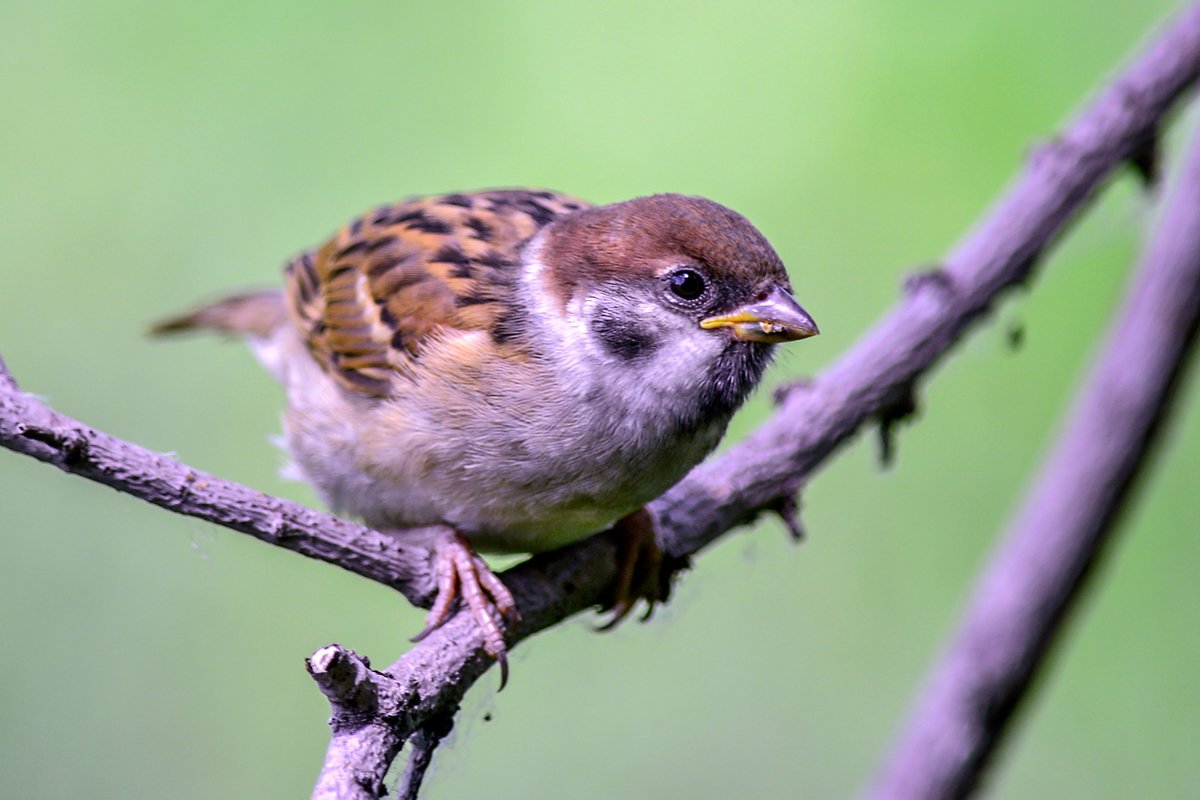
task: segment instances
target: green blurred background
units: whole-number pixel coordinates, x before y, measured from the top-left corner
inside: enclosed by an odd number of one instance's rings
[[[893,301],[905,273],[942,255],[997,194],[1033,144],[1053,130],[1173,6],[1163,1],[920,3],[886,0],[753,3],[163,3],[2,0],[0,17],[0,350],[23,387],[89,424],[261,490],[315,503],[309,489],[277,478],[280,393],[240,347],[204,340],[157,344],[142,337],[147,321],[229,288],[273,283],[283,260],[367,207],[405,195],[518,184],[548,186],[603,202],[664,190],[706,194],[748,215],[776,245],[824,335],[789,350],[767,384],[811,373],[837,356]],[[1123,175],[1055,253],[1033,292],[1009,304],[927,384],[920,421],[901,433],[896,467],[880,470],[874,436],[865,436],[814,480],[804,499],[809,542],[794,548],[774,520],[728,539],[701,559],[656,620],[598,637],[577,619],[518,648],[509,689],[497,696],[491,674],[470,693],[451,746],[439,754],[426,797],[850,797],[868,781],[972,581],[1047,445],[1154,215],[1151,202]],[[327,707],[302,666],[314,648],[338,641],[386,664],[401,653],[422,616],[389,590],[239,535],[162,511],[5,451],[0,453],[0,639],[6,650],[0,692],[0,772],[6,797],[299,797],[309,793],[327,743]],[[1181,797],[1200,792],[1200,586],[1199,418],[1192,390],[1125,531],[991,779],[990,797]],[[769,386],[735,423],[736,438],[768,412]],[[1006,332],[1020,326],[1026,343],[1013,353]]]

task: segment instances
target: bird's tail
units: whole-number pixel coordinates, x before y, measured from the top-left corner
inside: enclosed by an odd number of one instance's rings
[[[267,339],[286,320],[287,312],[282,292],[275,290],[263,290],[234,295],[183,314],[162,319],[151,326],[148,333],[155,336],[175,334],[195,330],[210,330],[225,334]]]

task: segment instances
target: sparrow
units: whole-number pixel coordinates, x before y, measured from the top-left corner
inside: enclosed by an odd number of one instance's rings
[[[288,395],[283,437],[295,469],[335,512],[354,514],[373,528],[402,537],[425,528],[439,588],[422,635],[446,620],[462,599],[476,620],[487,650],[506,669],[503,625],[516,611],[512,595],[475,552],[545,552],[614,526],[631,536],[611,607],[618,622],[639,599],[662,599],[636,564],[661,558],[646,504],[673,485],[717,446],[733,413],[757,385],[777,344],[815,336],[819,327],[793,297],[785,267],[768,241],[745,217],[709,199],[666,193],[600,206],[550,191],[516,189],[447,194],[403,201],[362,215],[285,266],[284,289],[241,293],[154,326],[156,334],[203,328],[244,336]]]

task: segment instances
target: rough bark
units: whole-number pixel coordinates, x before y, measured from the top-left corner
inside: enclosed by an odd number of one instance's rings
[[[934,669],[869,797],[881,800],[966,797],[975,789],[1027,691],[1113,535],[1135,484],[1154,448],[1200,328],[1200,141],[1197,137],[1163,207],[1157,231],[1109,329],[1104,346],[1074,404],[1065,427],[1042,468],[1022,508],[979,581],[956,635]]]
[[[1035,150],[1019,178],[938,269],[909,282],[904,297],[871,331],[819,377],[782,394],[779,410],[746,441],[701,466],[651,506],[660,523],[663,548],[676,567],[727,531],[773,509],[792,521],[795,495],[807,477],[865,424],[877,420],[885,435],[913,409],[916,383],[1012,288],[1028,280],[1041,255],[1114,169],[1129,160],[1145,173],[1164,114],[1200,73],[1200,4],[1187,9],[1057,137]],[[168,508],[249,533],[261,539],[330,562],[397,589],[419,605],[429,603],[431,586],[428,557],[373,531],[197,471],[170,458],[111,437],[53,411],[32,396],[20,393],[5,372],[0,381],[0,444]],[[386,769],[404,742],[419,731],[423,748],[430,750],[467,689],[492,664],[470,619],[460,613],[383,672],[374,671],[351,651],[335,646],[321,649],[310,661],[310,671],[333,705],[331,745],[314,797],[379,798]],[[615,574],[615,544],[604,534],[556,552],[535,557],[502,575],[521,608],[522,620],[507,634],[510,646],[596,603]]]

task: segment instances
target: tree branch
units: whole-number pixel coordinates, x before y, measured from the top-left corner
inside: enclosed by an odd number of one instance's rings
[[[1114,168],[1131,157],[1142,158],[1171,105],[1195,81],[1200,70],[1200,3],[1186,8],[1056,139],[1034,151],[1023,175],[1007,190],[980,225],[949,255],[943,268],[925,279],[910,282],[909,292],[879,324],[818,378],[783,394],[779,410],[744,442],[700,466],[650,507],[660,522],[664,551],[671,557],[684,560],[733,527],[752,521],[760,512],[791,500],[807,476],[872,417],[895,421],[898,409],[911,409],[915,382],[1009,289],[1027,280],[1040,256]],[[444,708],[457,706],[468,687],[487,666],[479,654],[479,640],[461,615],[388,668],[414,716],[384,734],[389,746],[403,741]],[[598,536],[563,551],[536,557],[504,573],[522,611],[522,622],[509,640],[515,642],[580,610],[577,580],[588,580],[586,607],[612,576],[611,548]],[[331,740],[327,764],[379,735],[378,729],[364,729]],[[323,771],[315,797],[373,798],[336,783]],[[429,688],[443,690],[431,705]]]
[[[940,268],[907,282],[908,295],[821,376],[784,393],[779,411],[727,456],[703,463],[655,505],[677,534],[669,543],[672,554],[692,553],[784,494],[781,488],[797,488],[810,473],[872,417],[889,424],[911,412],[915,383],[1010,289],[1027,281],[1042,254],[1115,167],[1146,150],[1146,141],[1154,139],[1170,106],[1195,80],[1200,67],[1200,3],[1189,6],[1055,138],[1035,149],[1024,171],[968,236],[949,254]]]
[[[868,798],[965,798],[978,785],[1013,716],[1102,555],[1160,433],[1200,327],[1200,140],[1198,136],[1163,206],[1159,226],[1121,308],[1111,323],[1104,348],[1074,404],[1071,416],[1013,525],[981,578],[953,641],[933,670],[903,732]]]
[[[1027,279],[1040,255],[1115,166],[1145,153],[1168,109],[1200,72],[1200,4],[1187,9],[1057,139],[1034,152],[1025,171],[978,228],[948,258],[944,268],[913,284],[893,310],[820,378],[785,394],[778,412],[743,443],[699,467],[651,507],[660,522],[664,551],[678,565],[733,527],[750,522],[766,509],[786,508],[807,476],[865,423],[877,418],[889,426],[911,409],[916,382],[1009,289]],[[188,468],[179,462],[93,430],[50,409],[6,380],[0,380],[0,444],[168,508],[233,528],[392,586],[418,604],[427,604],[432,588],[426,555],[378,533]],[[492,664],[468,615],[459,614],[382,673],[356,667],[334,683],[354,689],[349,694],[327,691],[335,665],[355,665],[356,655],[337,646],[320,650],[310,662],[310,670],[333,703],[333,736],[314,797],[378,798],[387,767],[405,741],[417,731],[430,743],[471,684]],[[511,645],[594,604],[615,575],[615,543],[603,535],[527,561],[503,574],[523,616],[507,637]]]
[[[365,527],[188,467],[174,458],[154,452],[89,427],[46,406],[34,395],[22,393],[0,358],[0,444],[167,509],[247,533],[263,541],[328,562],[401,591],[412,603],[428,605],[435,589],[428,567],[428,552]]]

